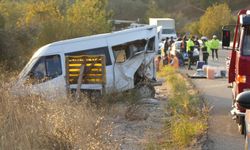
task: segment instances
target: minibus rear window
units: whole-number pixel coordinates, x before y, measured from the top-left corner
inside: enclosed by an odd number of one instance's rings
[[[106,59],[106,64],[107,66],[112,65],[110,56],[108,47],[103,47],[99,48],[86,50],[83,50],[75,52],[68,53],[64,54],[67,56],[71,56],[84,55],[105,55]]]
[[[250,27],[247,27],[244,32],[244,36],[243,47],[243,55],[245,55],[250,56]]]

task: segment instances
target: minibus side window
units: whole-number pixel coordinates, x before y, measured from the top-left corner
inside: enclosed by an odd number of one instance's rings
[[[108,66],[112,65],[112,64],[110,56],[108,47],[101,47],[99,48],[91,49],[78,51],[69,53],[66,53],[65,56],[72,56],[87,55],[105,55],[106,59],[106,65]]]
[[[246,34],[244,34],[243,49],[243,55],[245,55],[250,56],[250,27],[247,27],[244,32]]]
[[[126,53],[127,46],[125,45],[121,45],[113,47],[112,47],[115,59],[115,62],[118,63],[122,63],[126,61],[127,59],[127,55],[129,54],[126,54]]]
[[[126,60],[143,51],[144,51],[145,47],[147,43],[148,42],[144,39],[142,40],[138,40],[129,42],[114,46],[112,48],[114,55],[115,58],[117,63],[121,63],[126,61]],[[151,46],[150,48],[154,48],[149,44],[153,44],[151,43],[153,42],[149,43],[148,47]]]
[[[149,39],[147,50],[150,51],[155,51],[155,37],[153,37]]]
[[[33,67],[30,73],[29,74],[29,80],[32,84],[36,84],[48,81],[61,75],[62,74],[62,70],[60,56],[58,55],[51,55],[53,56],[49,56],[41,57]]]

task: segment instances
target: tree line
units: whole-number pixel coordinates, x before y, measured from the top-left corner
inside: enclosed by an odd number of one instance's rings
[[[2,0],[0,4],[0,62],[8,65],[4,66],[15,67],[17,68],[27,62],[28,59],[36,49],[43,45],[56,41],[66,39],[95,34],[107,32],[111,31],[111,25],[108,21],[111,15],[111,12],[107,10],[107,0],[74,0],[76,1],[68,0],[41,0],[37,1],[33,0],[16,1]]]
[[[231,16],[231,5],[237,3],[234,7],[239,6],[238,3],[244,4],[246,0],[242,0],[241,2],[234,0],[181,0],[177,1],[173,0],[39,0],[1,0],[0,7],[0,64],[8,64],[7,67],[15,68],[19,68],[25,64],[35,50],[43,45],[56,41],[66,39],[107,32],[110,32],[112,28],[111,19],[123,19],[134,20],[139,18],[140,23],[148,23],[148,17],[170,17],[175,19],[176,21],[177,32],[182,33],[189,32],[198,35],[204,35],[209,36],[220,33],[221,26],[233,21],[234,20]]]

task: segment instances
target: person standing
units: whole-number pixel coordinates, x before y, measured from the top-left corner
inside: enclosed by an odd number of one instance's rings
[[[195,36],[194,41],[193,39],[194,44],[193,59],[193,63],[194,63],[200,60],[200,54],[199,56],[200,52],[200,44],[198,40],[198,36]]]
[[[169,37],[166,37],[163,51],[164,51],[163,60],[163,66],[168,64],[168,60],[169,62],[168,57],[169,46],[170,48],[169,43]]]
[[[194,42],[193,43],[195,37],[193,36],[190,38],[189,39],[187,42],[187,46],[188,60],[188,70],[192,70],[191,65],[193,62],[193,50],[195,45]]]
[[[200,44],[198,40],[198,36],[195,36],[194,41],[195,46],[199,49],[198,50],[200,49]]]
[[[181,46],[181,53],[186,53],[186,44],[187,38],[185,34],[182,39]]]
[[[169,37],[166,37],[164,45],[164,52],[166,55],[169,48]]]
[[[212,58],[214,61],[214,52],[216,56],[217,61],[218,59],[218,50],[220,45],[219,40],[218,40],[216,35],[213,35],[213,39],[211,40],[210,41],[209,45],[212,52]]]
[[[207,38],[205,37],[203,37],[201,38],[202,42],[201,48],[202,52],[203,60],[207,66],[208,62],[209,52],[209,47]]]
[[[173,46],[172,45],[175,41],[174,42],[173,36],[170,37],[169,46]]]

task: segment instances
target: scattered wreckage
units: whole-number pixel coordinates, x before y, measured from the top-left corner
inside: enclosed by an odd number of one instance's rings
[[[154,59],[158,45],[158,35],[156,26],[144,26],[110,33],[72,39],[51,43],[40,48],[32,57],[20,74],[15,88],[18,93],[22,93],[25,91],[34,94],[44,95],[47,97],[66,97],[69,92],[78,90],[94,94],[100,94],[125,91],[137,87],[139,84],[152,90],[152,83],[156,81],[156,71]]]

